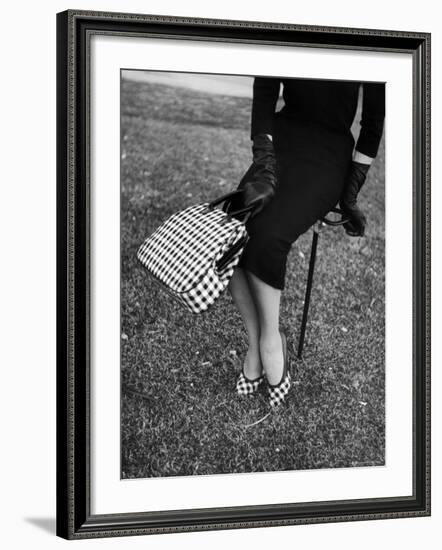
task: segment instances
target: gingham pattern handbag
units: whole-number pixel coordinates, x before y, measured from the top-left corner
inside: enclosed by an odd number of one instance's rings
[[[142,243],[137,252],[137,257],[140,262],[161,286],[165,290],[193,313],[199,313],[208,309],[225,290],[242,253],[244,246],[249,238],[245,226],[245,222],[250,214],[251,207],[228,213],[214,207],[218,204],[230,199],[240,191],[236,190],[213,201],[191,206],[172,215],[151,235]],[[243,213],[247,214],[243,220],[232,216]]]

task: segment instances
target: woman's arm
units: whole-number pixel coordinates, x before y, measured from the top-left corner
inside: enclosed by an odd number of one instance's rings
[[[240,198],[231,200],[227,211],[232,211],[249,206],[255,206],[251,216],[256,215],[274,196],[277,184],[276,173],[276,162],[274,149],[272,141],[273,127],[273,120],[280,87],[280,80],[275,78],[255,77],[253,84],[253,94],[250,137],[253,143],[252,147],[253,159],[252,163],[241,179],[238,188],[243,191]]]
[[[251,130],[250,135],[251,139],[258,134],[262,134],[273,135],[273,118],[279,94],[280,86],[280,79],[267,77],[255,77],[253,84],[253,96],[251,122]]]
[[[385,113],[385,85],[381,83],[363,83],[363,98],[360,134],[353,155],[353,159],[347,175],[343,192],[339,203],[345,217],[349,219],[344,225],[346,232],[351,236],[364,236],[367,219],[357,203],[358,195],[366,179],[372,160],[376,157],[382,136]]]
[[[355,149],[355,155],[359,153],[366,157],[375,158],[377,154],[383,131],[385,114],[385,83],[363,83],[362,115],[360,124],[361,126],[359,137]]]

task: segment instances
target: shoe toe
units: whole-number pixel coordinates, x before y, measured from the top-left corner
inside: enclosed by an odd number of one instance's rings
[[[261,377],[256,380],[251,381],[246,378],[242,371],[238,378],[236,386],[236,390],[238,394],[243,395],[248,395],[252,393],[256,392],[263,380],[263,377]]]
[[[286,376],[282,382],[278,386],[274,387],[269,387],[269,394],[270,398],[269,399],[271,407],[276,407],[284,401],[290,389],[291,385],[291,379],[290,374],[291,373],[287,372]]]

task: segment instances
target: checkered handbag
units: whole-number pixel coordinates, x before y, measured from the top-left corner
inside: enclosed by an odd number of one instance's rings
[[[193,313],[199,313],[206,310],[213,304],[226,288],[249,237],[246,230],[245,223],[251,213],[252,207],[230,212],[215,208],[217,204],[231,199],[243,190],[236,190],[213,201],[191,206],[172,215],[143,242],[137,252],[137,258],[159,285]],[[233,216],[245,214],[242,220]]]

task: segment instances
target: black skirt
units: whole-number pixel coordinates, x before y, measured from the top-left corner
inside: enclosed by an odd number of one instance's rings
[[[351,133],[339,133],[320,124],[289,118],[277,111],[275,115],[273,138],[277,165],[278,188],[273,199],[263,210],[248,221],[246,225],[250,238],[240,259],[239,266],[251,272],[264,282],[277,289],[284,289],[287,256],[293,243],[319,219],[325,216],[338,202],[343,189],[346,175],[351,161],[354,144],[354,139]]]

